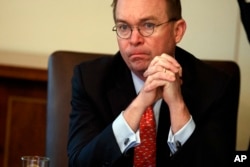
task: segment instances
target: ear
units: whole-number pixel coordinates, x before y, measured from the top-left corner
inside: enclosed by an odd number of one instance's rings
[[[185,20],[181,19],[177,21],[176,20],[174,28],[175,36],[175,40],[176,44],[180,42],[182,38],[183,37],[186,30],[186,24]]]

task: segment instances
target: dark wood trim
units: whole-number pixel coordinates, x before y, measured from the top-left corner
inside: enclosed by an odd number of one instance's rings
[[[48,76],[47,71],[46,69],[40,69],[25,67],[20,67],[12,66],[0,65],[0,77],[16,79],[30,80],[33,81],[47,81]]]
[[[1,64],[0,67],[0,137],[0,167],[19,167],[21,164],[20,157],[24,155],[38,155],[45,156],[46,132],[46,128],[47,86],[47,82],[48,78],[47,69],[34,68],[32,67],[5,65]]]

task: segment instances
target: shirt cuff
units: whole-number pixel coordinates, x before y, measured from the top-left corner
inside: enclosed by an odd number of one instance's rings
[[[172,154],[176,153],[181,146],[186,142],[193,132],[196,126],[194,121],[192,117],[192,115],[190,119],[177,133],[173,134],[171,129],[171,127],[169,131],[168,142],[169,147]]]
[[[120,149],[122,153],[126,152],[129,148],[134,147],[140,143],[139,131],[138,130],[135,134],[134,132],[129,126],[123,116],[123,112],[121,112],[121,113],[114,121],[112,125],[113,132]]]

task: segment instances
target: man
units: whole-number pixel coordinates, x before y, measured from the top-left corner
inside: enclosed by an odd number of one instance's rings
[[[235,144],[232,140],[236,132],[231,133],[229,129],[235,125],[228,121],[228,117],[232,117],[231,111],[236,109],[230,107],[227,103],[234,103],[235,97],[232,96],[231,85],[231,78],[225,74],[207,66],[187,52],[177,47],[176,44],[180,42],[185,32],[186,24],[181,15],[180,0],[113,0],[113,10],[115,25],[112,31],[116,31],[119,48],[119,52],[113,57],[105,57],[94,61],[81,64],[75,68],[72,84],[72,108],[68,149],[69,160],[70,166],[115,166],[119,167],[130,166],[225,166],[229,164],[230,154],[234,150]],[[143,126],[149,117],[152,124],[148,125],[146,131]],[[146,114],[151,112],[150,116]],[[148,136],[144,135],[145,131]],[[156,137],[152,134],[156,133]]]

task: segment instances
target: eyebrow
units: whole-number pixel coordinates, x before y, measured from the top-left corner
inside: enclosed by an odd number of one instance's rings
[[[147,17],[139,19],[139,23],[145,22],[150,20],[153,21],[157,21],[158,19],[154,16],[151,16]],[[126,20],[122,19],[116,19],[115,22],[118,23],[116,22],[121,22],[128,23]]]

